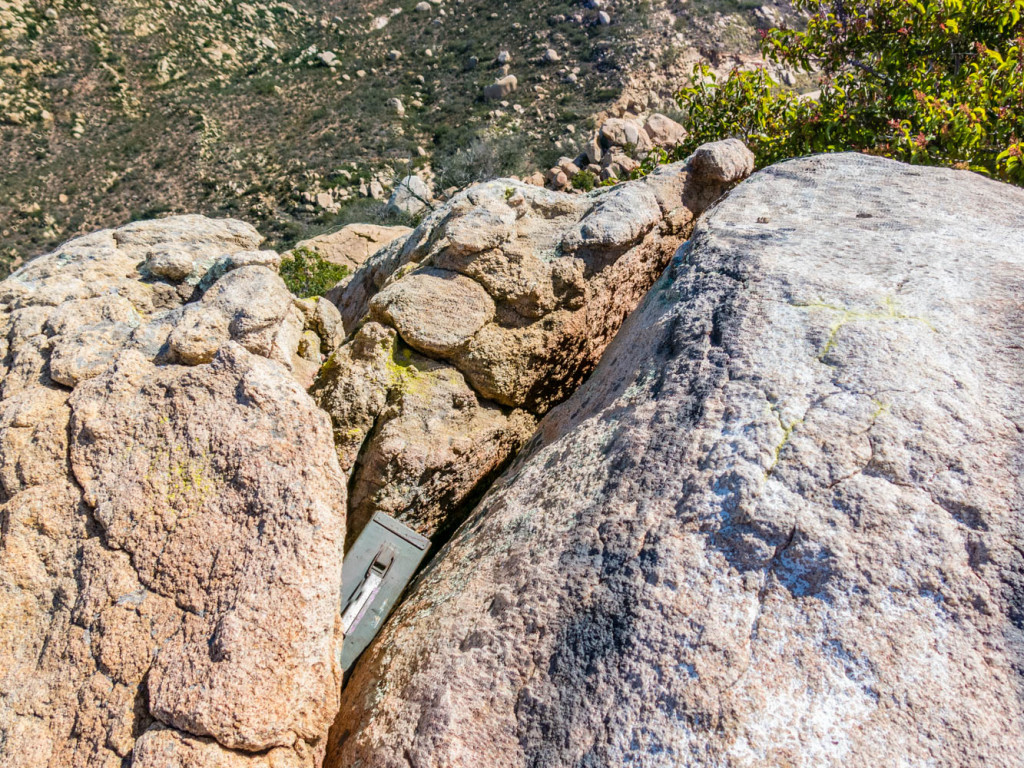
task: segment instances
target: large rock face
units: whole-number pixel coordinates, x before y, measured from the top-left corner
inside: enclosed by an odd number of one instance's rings
[[[0,753],[3,765],[32,767],[314,766],[321,752],[340,689],[338,611],[346,491],[328,420],[304,391],[304,382],[319,365],[322,347],[338,341],[340,320],[332,306],[293,300],[275,271],[277,254],[254,250],[262,238],[239,222],[180,217],[90,234],[28,264],[0,285]]]
[[[638,311],[628,320],[588,383],[542,422],[539,434],[450,542],[362,659],[345,691],[329,750],[328,766],[834,766],[865,765],[1018,766],[1024,750],[1024,486],[1024,306],[1024,192],[965,172],[916,168],[854,154],[786,162],[750,178],[709,214]]]
[[[536,418],[569,395],[592,369],[624,319],[658,277],[699,213],[751,170],[753,157],[742,143],[732,140],[704,146],[693,162],[668,165],[646,179],[585,195],[560,194],[506,178],[471,187],[431,214],[406,238],[395,240],[377,252],[336,293],[342,318],[354,335],[328,362],[312,390],[317,402],[332,415],[342,468],[352,474],[349,541],[376,511],[385,511],[428,537],[449,533],[479,497],[479,492],[530,435]],[[707,170],[700,157],[714,158],[714,168]]]

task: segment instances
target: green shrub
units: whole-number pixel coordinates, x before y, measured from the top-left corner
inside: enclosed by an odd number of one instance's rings
[[[461,189],[470,184],[522,172],[527,154],[526,142],[520,134],[512,135],[486,135],[472,140],[467,146],[458,148],[448,154],[442,155],[435,161],[437,186],[442,189],[453,186]]]
[[[674,155],[681,158],[702,143],[731,136],[743,139],[755,154],[759,166],[810,153],[855,150],[896,158],[907,162],[963,168],[1024,185],[1024,29],[1024,0],[794,0],[795,7],[812,13],[805,31],[774,29],[765,33],[761,48],[768,59],[820,76],[820,97],[801,97],[778,86],[763,69],[745,72],[734,71],[720,83],[706,66],[695,66],[693,83],[681,90],[677,97],[690,137]]]
[[[291,292],[301,298],[305,298],[324,295],[328,290],[349,274],[348,266],[334,264],[326,260],[318,253],[306,247],[298,247],[293,250],[290,258],[283,258],[279,272]]]
[[[579,171],[572,176],[571,183],[575,189],[585,192],[591,191],[597,185],[598,177],[592,172],[584,169]]]

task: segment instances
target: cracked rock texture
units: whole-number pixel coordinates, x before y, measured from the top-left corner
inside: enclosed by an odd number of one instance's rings
[[[470,499],[477,497],[509,457],[530,437],[536,424],[535,417],[521,410],[504,409],[480,400],[456,369],[413,352],[401,342],[394,329],[369,321],[331,357],[310,393],[332,417],[341,468],[352,476],[348,510],[348,546],[376,511],[383,511],[431,538],[440,531],[447,535]]]
[[[331,414],[342,467],[352,476],[349,512],[349,542],[375,511],[386,511],[428,537],[449,531],[462,520],[486,484],[530,435],[536,418],[569,395],[590,372],[624,319],[636,306],[690,230],[695,217],[750,171],[752,155],[741,142],[731,140],[702,146],[700,156],[714,160],[722,172],[695,183],[690,162],[665,166],[646,179],[585,195],[561,194],[505,178],[471,187],[431,214],[408,237],[394,240],[368,258],[361,268],[333,292],[346,327],[357,331],[330,359],[312,390],[317,402]]]
[[[607,351],[592,378],[542,422],[537,435],[447,545],[358,664],[344,694],[326,765],[371,767],[548,766],[1019,766],[1024,749],[1024,486],[1024,305],[1024,191],[965,172],[913,167],[859,155],[832,155],[786,162],[753,176],[711,211]]]
[[[79,238],[30,263],[0,284],[0,702],[0,752],[2,765],[31,767],[314,766],[319,760],[340,687],[338,607],[345,487],[328,420],[304,391],[303,381],[342,335],[338,313],[328,302],[295,302],[276,273],[277,254],[255,250],[262,238],[247,224],[191,216],[136,224]]]

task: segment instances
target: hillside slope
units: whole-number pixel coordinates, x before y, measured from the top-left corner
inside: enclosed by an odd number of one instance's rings
[[[701,55],[719,63],[753,48],[754,26],[787,11],[785,5],[759,7],[748,0],[619,0],[615,2],[551,0],[499,4],[476,0],[440,0],[426,5],[409,0],[296,0],[292,2],[113,0],[106,2],[0,0],[0,272],[80,232],[171,212],[230,214],[257,223],[275,245],[348,220],[374,218],[380,205],[363,198],[373,177],[385,181],[408,168],[448,167],[456,150],[469,151],[470,174],[543,168],[561,154],[572,154],[592,115],[625,98],[639,97],[643,106],[665,100],[694,59]],[[482,88],[504,72],[497,59],[502,50],[510,53],[507,66],[520,85],[506,102],[484,102]],[[327,207],[316,202],[320,191],[331,195]],[[403,116],[388,102],[400,98]]]

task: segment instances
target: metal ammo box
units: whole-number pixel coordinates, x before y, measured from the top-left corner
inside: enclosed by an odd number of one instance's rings
[[[426,555],[430,541],[386,514],[378,511],[366,525],[343,560],[341,612],[344,637],[340,666],[347,671],[377,633]]]

